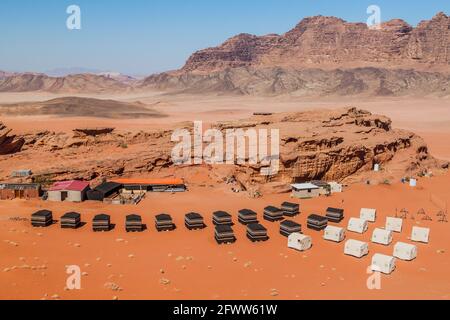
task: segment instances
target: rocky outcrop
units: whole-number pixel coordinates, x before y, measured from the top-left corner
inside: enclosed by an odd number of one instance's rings
[[[74,133],[74,137],[89,137],[87,136],[93,137],[105,135],[112,133],[115,129],[116,128],[82,128],[78,129],[74,129],[73,131]]]
[[[364,181],[372,171],[375,164],[379,164],[391,174],[390,178],[396,179],[408,175],[424,174],[430,171],[441,169],[449,165],[435,159],[429,154],[427,146],[423,139],[413,133],[402,130],[392,129],[391,121],[388,117],[374,115],[368,112],[354,108],[343,110],[326,112],[322,111],[306,112],[296,114],[276,115],[260,120],[255,116],[254,128],[279,129],[281,134],[280,159],[280,170],[279,174],[268,179],[272,182],[280,182],[289,183],[316,180],[353,182],[358,181]],[[245,165],[236,167],[235,177],[249,190],[254,185],[260,185],[267,182],[267,177],[260,175],[261,166],[251,166]],[[240,122],[226,124],[224,128],[241,128]],[[248,126],[247,120],[244,126]]]
[[[384,69],[369,67],[364,68],[331,70],[313,69],[293,69],[277,67],[268,68],[242,67],[219,71],[208,74],[187,73],[179,74],[166,74],[151,76],[144,81],[143,86],[183,93],[221,93],[245,95],[270,95],[293,94],[297,96],[348,96],[355,95],[378,96],[431,95],[440,97],[450,95],[450,76],[436,72],[424,72],[412,70],[402,70]]]
[[[450,18],[442,12],[429,21],[424,21],[414,28],[404,21],[397,19],[383,23],[379,30],[369,28],[365,23],[350,23],[338,18],[318,16],[304,19],[293,29],[282,35],[257,36],[246,34],[241,34],[228,40],[220,46],[199,51],[192,55],[181,70],[150,76],[141,82],[140,87],[192,93],[219,93],[253,95],[269,95],[294,94],[298,96],[334,95],[343,96],[365,95],[370,96],[419,95],[448,96],[450,91]]]
[[[424,21],[414,28],[402,20],[397,19],[382,23],[380,30],[370,29],[365,23],[349,23],[339,18],[318,16],[304,19],[292,30],[282,35],[271,35],[259,37],[247,34],[242,34],[228,40],[219,47],[205,49],[195,53],[189,58],[182,71],[187,72],[197,71],[207,73],[224,70],[230,68],[256,66],[260,67],[269,66],[291,66],[295,67],[328,66],[335,66],[340,67],[349,63],[354,64],[398,67],[399,65],[422,64],[440,64],[448,68],[450,61],[450,17],[440,12],[431,21]]]
[[[0,124],[0,155],[4,155],[13,154],[19,152],[22,148],[25,142],[24,138],[15,136],[16,135],[10,135],[10,134],[12,130],[8,129],[1,121]]]
[[[111,92],[128,89],[128,85],[107,76],[94,75],[90,74],[71,75],[64,77],[51,77],[44,74],[24,73],[22,74],[14,74],[0,79],[0,92],[23,92],[42,91],[54,93],[88,93]]]
[[[280,129],[280,165],[278,173],[270,177],[260,175],[263,166],[246,163],[228,166],[222,165],[175,166],[171,158],[171,151],[175,144],[170,141],[173,130],[159,130],[135,133],[115,131],[94,136],[43,131],[23,136],[24,144],[21,152],[3,161],[1,166],[14,167],[24,167],[32,169],[38,181],[74,179],[97,180],[127,176],[137,176],[173,174],[185,177],[189,182],[194,171],[218,182],[236,181],[243,189],[254,190],[263,185],[278,185],[277,190],[283,190],[283,185],[290,183],[321,179],[351,182],[365,181],[376,163],[381,165],[389,174],[389,178],[398,179],[403,176],[421,174],[431,171],[436,173],[446,165],[431,156],[425,143],[420,137],[410,132],[392,129],[391,119],[354,108],[349,108],[344,110],[330,111],[317,111],[257,116],[242,121],[218,123],[214,126],[221,131],[233,129]],[[188,125],[181,128],[192,128]]]

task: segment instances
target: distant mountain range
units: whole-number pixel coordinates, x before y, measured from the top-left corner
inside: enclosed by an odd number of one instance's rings
[[[443,13],[439,13],[430,20],[424,21],[414,28],[402,20],[396,19],[383,23],[378,30],[372,29],[363,23],[350,23],[338,18],[318,16],[304,19],[293,29],[282,35],[272,34],[264,36],[241,34],[231,38],[221,45],[196,52],[188,59],[184,67],[178,70],[150,76],[140,81],[117,73],[89,72],[93,75],[63,75],[62,70],[54,70],[52,74],[61,76],[12,74],[8,77],[0,73],[0,91],[31,91],[40,90],[58,92],[84,90],[90,92],[103,91],[160,89],[169,91],[198,93],[211,92],[238,94],[273,95],[285,94],[308,95],[374,95],[378,96],[414,94],[444,96],[450,95],[450,17]]]

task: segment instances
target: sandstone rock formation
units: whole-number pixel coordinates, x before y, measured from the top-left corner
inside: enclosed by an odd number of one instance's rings
[[[260,37],[247,34],[242,34],[230,39],[219,47],[202,50],[193,54],[184,66],[183,71],[211,72],[222,71],[227,68],[255,66],[291,66],[295,67],[316,66],[342,66],[349,63],[353,65],[360,63],[364,67],[368,62],[372,65],[397,67],[403,64],[407,65],[414,64],[440,64],[448,68],[450,63],[450,18],[443,13],[439,13],[429,21],[423,21],[415,28],[400,20],[393,20],[382,24],[380,30],[370,29],[365,23],[349,23],[338,18],[318,16],[304,19],[292,30],[282,35],[271,35]]]
[[[9,135],[12,131],[6,127],[1,121],[0,123],[0,155],[4,155],[13,154],[18,152],[21,151],[22,146],[24,145],[25,141],[22,137],[17,137],[14,135]]]
[[[32,169],[36,181],[49,181],[69,179],[101,180],[105,178],[175,174],[186,178],[187,182],[192,181],[193,172],[210,177],[209,180],[224,184],[228,181],[236,181],[243,189],[254,190],[263,185],[278,186],[273,190],[284,190],[286,184],[314,179],[334,180],[350,182],[365,181],[370,174],[375,163],[381,164],[389,178],[397,179],[406,175],[411,176],[432,171],[436,173],[446,165],[433,158],[428,152],[428,148],[421,138],[410,132],[392,129],[390,119],[353,108],[334,111],[316,111],[299,113],[277,114],[269,116],[255,116],[249,119],[235,122],[218,123],[214,126],[222,130],[237,128],[278,128],[281,134],[281,160],[279,173],[271,177],[260,176],[261,166],[247,164],[226,166],[224,165],[174,166],[171,157],[171,152],[174,145],[171,141],[172,130],[158,130],[146,132],[111,132],[96,136],[51,132],[47,131],[29,134],[20,138],[24,141],[22,151],[0,162],[0,178],[5,179],[12,167],[24,167]]]
[[[181,70],[151,76],[141,82],[140,87],[197,93],[204,92],[214,92],[239,94],[272,95],[291,93],[298,95],[359,95],[376,96],[417,94],[422,95],[448,96],[450,91],[450,17],[440,12],[431,21],[423,21],[415,28],[398,19],[382,23],[380,30],[370,29],[365,23],[349,23],[338,18],[318,16],[304,19],[292,30],[282,35],[257,36],[246,34],[241,34],[228,40],[220,46],[199,51],[192,55]]]
[[[369,67],[364,68],[328,70],[316,69],[297,69],[277,67],[271,68],[242,67],[213,72],[207,75],[194,73],[172,74],[162,74],[149,77],[144,81],[143,86],[178,92],[193,93],[223,93],[245,95],[269,95],[292,94],[299,96],[346,96],[351,95],[374,96],[428,95],[439,96],[448,96],[450,92],[450,76],[436,72],[424,72],[412,70],[394,70]]]
[[[363,181],[369,176],[375,164],[380,164],[395,179],[408,175],[423,174],[448,165],[435,160],[429,153],[427,146],[423,139],[413,133],[402,130],[396,130],[392,128],[390,118],[374,115],[368,112],[354,108],[328,112],[316,111],[293,114],[281,114],[270,117],[253,117],[253,124],[254,128],[275,128],[280,130],[281,136],[280,157],[281,155],[280,171],[278,175],[269,179],[259,174],[261,166],[238,166],[235,174],[237,179],[248,189],[255,184],[259,185],[268,181],[288,183],[316,180],[333,181]],[[251,122],[247,121],[243,124],[238,122],[218,126],[224,128],[233,128],[248,127]]]
[[[22,73],[24,74],[15,74],[8,77],[0,78],[0,92],[19,92],[42,91],[54,93],[87,93],[114,92],[120,90],[126,90],[129,86],[108,76],[93,75],[89,74],[71,75],[64,77],[51,77],[44,74]]]

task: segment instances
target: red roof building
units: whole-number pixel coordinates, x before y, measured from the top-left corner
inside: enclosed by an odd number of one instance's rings
[[[86,199],[86,194],[90,186],[89,182],[72,180],[73,181],[66,181],[58,182],[54,183],[47,193],[47,197],[49,201],[58,201],[81,202]]]

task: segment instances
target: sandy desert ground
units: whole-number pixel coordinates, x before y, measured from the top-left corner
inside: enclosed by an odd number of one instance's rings
[[[246,239],[244,226],[235,225],[238,243],[227,246],[218,246],[214,240],[211,220],[212,212],[219,210],[229,211],[237,219],[237,210],[244,208],[256,210],[262,220],[262,209],[269,204],[280,205],[282,201],[290,200],[289,195],[272,195],[257,199],[249,199],[243,194],[234,194],[225,187],[212,186],[200,176],[187,194],[151,194],[138,206],[109,206],[97,203],[70,204],[35,201],[20,201],[0,202],[0,299],[450,299],[450,293],[450,247],[450,223],[437,223],[436,213],[447,206],[450,196],[450,174],[421,180],[415,190],[399,183],[378,186],[352,185],[343,193],[332,197],[301,201],[302,214],[294,220],[302,224],[306,234],[313,236],[314,248],[304,253],[287,250],[287,240],[278,233],[279,224],[264,222],[272,239],[265,243],[254,244]],[[438,158],[450,160],[450,123],[449,100],[411,98],[354,100],[305,100],[289,97],[267,98],[170,96],[155,94],[109,97],[128,102],[140,101],[169,116],[165,118],[128,120],[89,118],[1,117],[2,121],[17,133],[46,129],[62,131],[89,126],[113,126],[120,130],[138,130],[157,127],[170,123],[189,120],[217,121],[244,118],[256,111],[298,111],[315,108],[339,108],[352,105],[391,117],[396,127],[412,130],[425,138],[431,149],[431,153]],[[366,284],[371,256],[376,253],[392,254],[393,248],[371,244],[369,256],[360,260],[343,255],[343,243],[337,244],[321,240],[321,234],[306,230],[306,217],[312,213],[323,213],[328,206],[344,207],[346,211],[345,225],[350,217],[356,217],[361,207],[373,207],[379,209],[380,217],[364,236],[348,233],[347,237],[368,241],[374,228],[384,226],[385,218],[404,208],[414,214],[423,207],[434,221],[423,221],[421,216],[409,216],[403,234],[395,234],[395,241],[407,241],[413,225],[431,227],[431,242],[427,245],[419,244],[419,258],[412,262],[398,262],[397,270],[390,276],[382,276],[382,290],[368,290]],[[56,220],[67,211],[79,211],[87,225],[77,231],[61,230],[57,224],[47,229],[32,229],[28,220],[31,213],[41,208],[53,210]],[[109,233],[95,234],[91,232],[91,218],[98,213],[109,213],[117,227]],[[79,265],[83,273],[81,291],[66,291],[66,265]],[[208,223],[208,228],[202,231],[187,231],[183,225],[184,214],[191,211],[202,213]],[[141,214],[149,230],[140,234],[127,234],[124,230],[125,216],[132,213]],[[179,228],[169,233],[157,233],[154,227],[154,214],[170,212]],[[56,97],[47,95],[1,94],[0,102],[47,100]]]

